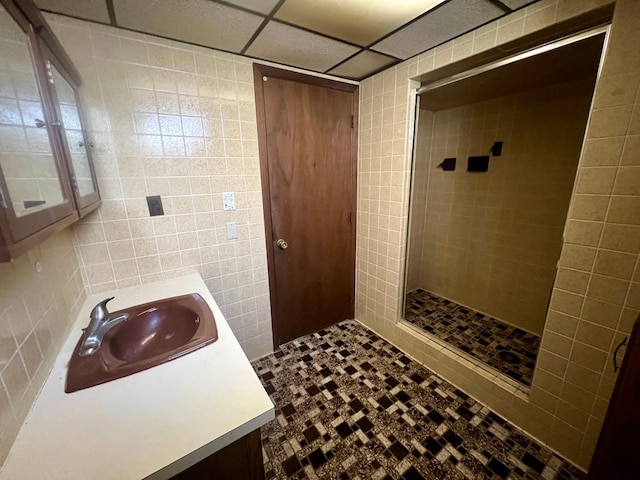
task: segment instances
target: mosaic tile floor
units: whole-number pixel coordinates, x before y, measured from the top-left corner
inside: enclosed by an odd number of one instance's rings
[[[540,340],[539,336],[525,331],[486,315],[453,302],[421,289],[417,289],[407,294],[405,309],[405,320],[425,331],[452,345],[456,348],[478,359],[493,368],[505,374],[521,384],[530,387]],[[498,355],[502,350],[517,354],[520,361],[518,364],[505,362]]]
[[[283,345],[280,350],[252,363],[276,407],[276,418],[261,429],[266,479],[359,479],[364,480],[413,479],[546,479],[585,479],[585,474],[516,429],[499,416],[448,383],[357,322],[348,321]]]

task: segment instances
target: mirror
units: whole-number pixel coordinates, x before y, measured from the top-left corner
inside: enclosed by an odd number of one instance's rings
[[[78,192],[81,197],[95,192],[95,190],[90,163],[87,152],[90,147],[84,136],[80,114],[75,90],[55,66],[49,63],[52,72],[54,89],[56,93],[60,110],[62,128],[66,139],[67,147],[69,151]]]
[[[486,365],[525,387],[530,385],[563,242],[563,231],[572,194],[604,38],[604,33],[507,65],[497,66],[433,88],[427,86],[420,95],[415,137],[407,253],[404,320],[413,328],[478,363]]]
[[[36,75],[31,62],[31,54],[28,36],[11,17],[4,7],[0,6],[0,166],[16,216],[21,217],[66,202],[54,156],[46,117],[44,113]]]

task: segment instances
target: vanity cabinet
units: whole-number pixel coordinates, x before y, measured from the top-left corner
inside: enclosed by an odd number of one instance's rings
[[[265,475],[263,461],[260,430],[259,428],[242,437],[226,447],[203,460],[177,475],[172,477],[171,480],[233,480],[237,479],[250,480],[265,480]]]
[[[79,74],[46,23],[37,7],[30,1],[0,0],[0,261],[7,261],[22,254],[99,206],[100,200],[95,173],[91,159],[91,148],[86,136],[77,93],[81,80]]]
[[[588,473],[587,480],[595,480],[616,479],[623,480],[640,478],[640,467],[637,462],[636,456],[640,450],[640,315],[634,325],[610,402]],[[614,366],[616,363],[617,348],[614,354]]]

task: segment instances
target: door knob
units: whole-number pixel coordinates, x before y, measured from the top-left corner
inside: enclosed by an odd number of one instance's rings
[[[280,240],[277,240],[276,244],[279,248],[283,250],[287,248],[288,247],[288,243],[283,239],[278,239]]]

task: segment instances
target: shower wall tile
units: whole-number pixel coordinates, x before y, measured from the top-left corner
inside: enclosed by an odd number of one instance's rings
[[[435,69],[436,52],[431,50],[371,77],[361,83],[361,100],[360,135],[358,205],[357,277],[356,317],[472,395],[486,402],[515,423],[586,469],[593,452],[616,378],[610,360],[612,351],[629,331],[640,310],[640,285],[637,268],[640,239],[635,182],[619,176],[623,167],[638,165],[640,156],[640,108],[636,79],[640,71],[639,33],[640,5],[633,0],[617,0],[605,62],[596,90],[596,101],[587,130],[579,171],[591,167],[608,167],[612,169],[584,172],[581,192],[571,206],[559,265],[577,272],[580,279],[589,278],[586,293],[582,292],[584,280],[571,284],[573,292],[556,285],[554,292],[555,303],[548,312],[545,329],[562,337],[571,350],[559,356],[548,351],[545,338],[529,398],[524,399],[496,386],[478,372],[470,371],[458,360],[433,347],[430,340],[417,337],[399,323],[404,277],[405,241],[408,213],[410,158],[384,147],[382,138],[401,145],[410,153],[411,88],[418,84],[410,79]],[[496,29],[495,46],[525,34],[613,2],[609,0],[544,0],[494,22]],[[478,36],[478,46],[473,49],[477,31],[437,48],[440,63],[451,52],[450,62],[464,58],[487,46],[486,27]],[[594,272],[597,256],[601,253],[629,255],[615,258],[634,266],[634,277],[628,279],[628,273],[612,275],[613,259],[598,261],[598,273]],[[402,231],[390,230],[390,206],[383,198],[383,192],[392,193],[395,229],[400,221]],[[606,341],[600,342],[594,334],[596,327],[604,329]],[[623,93],[613,96],[614,85],[622,87]],[[384,95],[392,89],[397,94],[392,98]],[[592,173],[603,173],[605,178],[595,178]],[[622,172],[635,177],[635,171]],[[558,393],[558,380],[563,385]]]
[[[594,97],[594,108],[600,108],[618,106],[624,106],[633,104],[635,98],[635,94],[640,83],[640,73],[625,73],[627,74],[613,75],[608,77],[604,77],[601,81],[598,94]]]
[[[600,240],[600,247],[616,251],[635,253],[637,254],[640,249],[640,227],[627,225],[613,224],[605,224],[602,237]]]
[[[612,329],[607,328],[588,322],[584,321],[580,323],[575,339],[586,344],[602,350],[607,351],[610,349],[615,331]]]
[[[603,221],[606,215],[609,203],[609,197],[605,195],[593,195],[577,194],[573,196],[573,214],[574,218],[580,220],[599,221]]]
[[[577,182],[576,193],[591,194],[601,194],[608,195],[611,193],[615,179],[617,168],[613,167],[583,167],[580,171]]]
[[[554,0],[542,0],[535,3],[525,10],[525,16],[524,33],[531,33],[556,22],[558,1]]]
[[[568,218],[564,234],[565,241],[572,244],[596,247],[603,231],[603,222],[596,222],[580,220]]]
[[[82,74],[83,82],[80,92],[87,115],[89,134],[95,144],[94,156],[103,203],[101,208],[73,227],[82,277],[91,294],[198,271],[205,281],[249,358],[257,358],[272,350],[271,324],[252,70],[251,59],[56,15],[47,15],[48,20]],[[165,216],[149,217],[145,196],[161,195]],[[236,211],[223,211],[222,192],[235,191]],[[239,239],[230,241],[226,238],[226,222],[237,222]]]
[[[585,301],[582,312],[582,319],[596,323],[597,324],[615,329],[622,312],[621,306],[604,301],[597,300],[592,298],[586,298]],[[550,315],[555,312],[550,311]]]
[[[640,195],[640,166],[635,166],[625,167],[621,166],[618,170],[614,187],[614,195]]]
[[[594,166],[618,165],[619,159],[625,143],[623,136],[616,138],[592,139],[587,139],[584,144],[581,160],[583,167]]]
[[[556,311],[553,311],[548,313],[544,329],[564,335],[570,338],[574,336],[577,329],[578,322],[576,318]]]
[[[518,11],[498,20],[497,25],[497,31],[496,44],[501,44],[517,38],[523,35],[524,31],[525,10],[518,10]]]
[[[590,128],[590,138],[614,137],[619,136],[624,136],[627,131],[632,112],[632,107],[627,105],[621,106],[602,108],[594,108],[591,119]]]
[[[428,104],[421,105],[414,157],[410,243],[408,261],[409,291],[418,287],[536,334],[542,335],[549,296],[562,243],[562,234],[573,186],[593,90],[593,79],[589,78],[430,113]],[[468,156],[485,152],[497,140],[504,142],[502,156],[490,158],[488,172],[472,173],[465,171]],[[456,171],[445,171],[437,168],[443,158],[457,158]],[[585,275],[581,285],[574,284],[569,291],[585,293],[589,277]],[[599,220],[603,220],[608,206],[608,197],[601,195]],[[420,134],[427,123],[430,136],[424,140]],[[583,209],[592,204],[591,197],[584,196]],[[564,138],[562,143],[550,141],[555,135]],[[615,169],[611,168],[610,183],[614,183]],[[416,242],[422,244],[421,255],[415,249]],[[417,263],[420,269],[417,278],[414,272]]]
[[[555,286],[561,289],[574,293],[585,294],[589,283],[589,274],[576,270],[559,267],[557,270],[555,282]]]
[[[593,271],[595,273],[625,280],[630,280],[633,274],[635,257],[631,254],[604,250],[600,250],[597,255]]]

